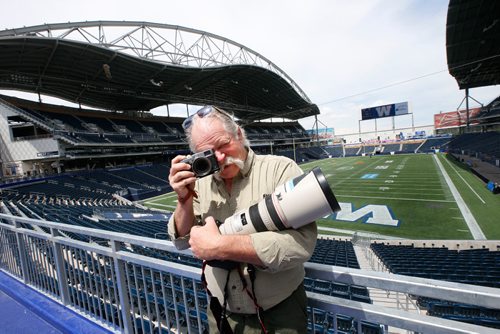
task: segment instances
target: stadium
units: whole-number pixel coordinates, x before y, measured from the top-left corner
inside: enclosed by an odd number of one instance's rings
[[[320,109],[288,74],[266,57],[238,42],[201,30],[152,22],[98,21],[47,24],[0,31],[0,90],[35,94],[38,101],[5,94],[0,96],[1,181],[0,186],[0,333],[207,333],[207,294],[200,279],[202,262],[189,251],[178,251],[167,236],[167,223],[178,200],[168,181],[170,162],[177,155],[190,153],[181,123],[202,105],[215,105],[231,112],[245,130],[255,153],[287,156],[296,161],[305,172],[320,167],[340,204],[341,211],[318,220],[319,236],[313,256],[305,266],[310,333],[500,333],[500,96],[477,108],[469,108],[470,88],[500,84],[499,4],[495,2],[451,0],[448,8],[446,45],[449,71],[466,97],[457,111],[435,114],[433,127],[393,128],[336,136],[320,129]],[[401,102],[361,110],[359,123],[408,115],[408,106]],[[153,115],[152,108],[184,105],[186,117]],[[316,129],[305,129],[298,120],[314,116]],[[42,95],[71,102],[73,106],[43,102]]]

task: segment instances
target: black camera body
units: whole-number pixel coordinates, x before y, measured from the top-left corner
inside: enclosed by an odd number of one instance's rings
[[[204,177],[212,174],[220,170],[220,168],[216,158],[215,153],[212,149],[196,153],[185,159],[180,161],[191,165],[191,169],[198,178]]]

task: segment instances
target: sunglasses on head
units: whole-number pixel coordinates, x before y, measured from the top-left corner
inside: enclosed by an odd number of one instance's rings
[[[188,117],[183,121],[182,126],[184,130],[189,129],[192,125],[194,116],[197,115],[201,118],[202,118],[210,114],[215,111],[231,119],[233,117],[224,111],[214,106],[205,106],[197,111],[197,112],[193,114]]]

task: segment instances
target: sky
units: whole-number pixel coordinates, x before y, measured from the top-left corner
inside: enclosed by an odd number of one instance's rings
[[[0,11],[0,29],[8,29],[42,24],[101,20],[142,21],[177,25],[209,32],[242,44],[269,59],[291,77],[320,109],[319,128],[334,128],[336,134],[347,134],[374,130],[374,120],[360,121],[362,108],[408,101],[415,126],[433,125],[433,114],[458,110],[466,92],[460,90],[455,79],[448,73],[446,55],[446,20],[448,1],[442,0],[288,0],[245,0],[193,0],[171,1],[167,0],[115,1],[20,0],[9,3],[9,10]],[[474,99],[486,105],[500,94],[499,85],[471,89],[470,94]],[[397,116],[394,121],[396,128],[411,126],[412,116]],[[378,130],[392,129],[392,119],[378,120]],[[306,130],[314,127],[314,116],[299,121]],[[480,106],[471,99],[470,107]]]

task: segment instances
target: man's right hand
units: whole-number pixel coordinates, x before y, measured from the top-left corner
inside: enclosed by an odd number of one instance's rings
[[[171,166],[168,178],[170,185],[177,194],[179,198],[185,198],[189,196],[190,192],[194,191],[194,187],[196,179],[195,174],[191,171],[191,167],[189,164],[180,162],[187,157],[179,154],[171,162]]]

